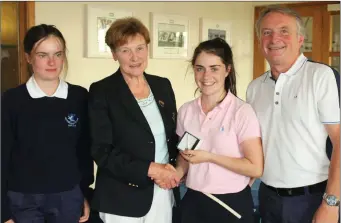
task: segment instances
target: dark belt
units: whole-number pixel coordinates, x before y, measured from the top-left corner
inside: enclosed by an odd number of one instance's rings
[[[275,192],[280,196],[298,196],[307,194],[311,194],[324,193],[326,188],[327,182],[328,181],[325,181],[312,185],[302,187],[292,188],[277,188],[264,184],[266,187]]]

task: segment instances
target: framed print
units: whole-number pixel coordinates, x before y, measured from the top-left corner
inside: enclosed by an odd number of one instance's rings
[[[108,29],[115,20],[119,18],[128,17],[132,16],[132,12],[125,11],[121,10],[115,10],[109,7],[92,5],[87,4],[86,7],[86,34],[85,55],[86,57],[103,58],[112,58],[111,49],[106,45],[105,40],[105,36]]]
[[[218,20],[201,18],[200,21],[200,42],[212,39],[219,37],[225,40],[230,46],[232,45],[231,38],[231,22],[226,21],[222,20]]]
[[[184,16],[177,15],[163,14],[157,14],[151,13],[151,58],[170,58],[168,59],[176,58],[182,58],[186,59],[188,55],[188,35],[189,25],[188,18]]]

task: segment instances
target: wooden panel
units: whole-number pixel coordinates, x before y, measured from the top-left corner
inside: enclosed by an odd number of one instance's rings
[[[340,52],[329,52],[329,56],[332,57],[340,57]]]
[[[339,15],[340,13],[340,11],[330,11],[330,13],[329,11],[330,15]],[[339,4],[339,3],[338,2],[338,4]]]
[[[299,13],[301,17],[312,17],[313,19],[313,29],[312,44],[313,46],[312,51],[312,55],[311,59],[315,61],[322,62],[322,37],[323,32],[322,28],[323,24],[322,18],[323,10],[327,11],[327,5],[312,5],[303,7],[299,7],[299,6],[294,5],[291,7],[289,7]]]
[[[1,43],[2,45],[11,46],[15,46],[18,44],[17,41],[18,26],[17,23],[18,19],[17,6],[18,2],[3,2],[1,6]]]
[[[265,69],[265,59],[261,51],[260,45],[259,42],[255,28],[254,29],[254,52],[253,71],[253,79],[254,79],[260,76],[264,73]],[[254,28],[256,23],[256,22],[258,19],[262,10],[266,7],[263,6],[259,6],[261,7],[255,7],[255,12],[254,19],[255,17]]]
[[[312,52],[303,52],[304,55],[308,58],[312,58]]]
[[[322,14],[322,30],[323,36],[321,40],[322,41],[321,50],[321,57],[322,55],[321,61],[322,63],[329,64],[329,51],[331,44],[332,40],[330,39],[332,38],[330,24],[331,20],[330,19],[330,14],[328,11],[328,7],[329,6],[325,5]]]
[[[29,28],[35,25],[35,2],[19,2],[19,59],[20,63],[19,65],[20,69],[19,70],[20,74],[19,79],[20,84],[24,83],[29,79],[30,75],[28,64],[25,58],[24,46],[23,45],[24,38],[26,33]]]

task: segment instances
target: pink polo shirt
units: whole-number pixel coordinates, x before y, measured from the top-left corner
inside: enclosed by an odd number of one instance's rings
[[[244,156],[240,144],[245,140],[257,137],[261,137],[260,126],[254,111],[250,105],[235,96],[229,92],[222,102],[206,115],[202,110],[200,97],[181,106],[178,112],[177,127],[176,132],[178,136],[182,136],[186,131],[196,136],[201,139],[200,146],[198,149],[205,150],[213,153],[227,156],[240,158]],[[215,194],[235,193],[244,189],[249,182],[250,178],[236,173],[213,163],[206,162],[198,164],[190,164],[186,182],[186,186],[194,190]]]

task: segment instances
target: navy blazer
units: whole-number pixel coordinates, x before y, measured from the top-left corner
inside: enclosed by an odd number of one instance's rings
[[[89,107],[90,129],[92,141],[92,155],[98,167],[94,194],[92,202],[92,208],[98,211],[117,215],[133,217],[141,217],[147,214],[151,206],[153,195],[154,182],[147,176],[150,163],[154,162],[155,152],[155,140],[147,121],[134,97],[124,79],[119,68],[115,73],[108,77],[95,83],[91,84],[89,92]],[[175,164],[176,159],[178,152],[176,145],[179,137],[175,134],[177,113],[175,96],[169,79],[143,73],[152,91],[159,110],[161,114],[165,129],[169,153],[170,163]],[[173,190],[177,203],[180,198],[178,188]]]

